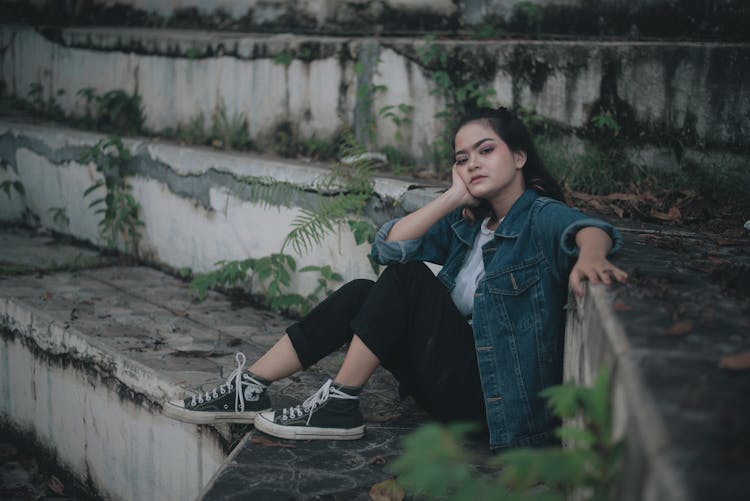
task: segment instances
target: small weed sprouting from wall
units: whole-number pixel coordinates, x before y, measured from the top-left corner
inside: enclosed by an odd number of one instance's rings
[[[141,235],[140,231],[144,224],[139,218],[140,206],[131,193],[133,189],[124,177],[124,165],[132,159],[132,155],[119,137],[113,136],[101,140],[84,152],[80,159],[82,163],[94,162],[96,169],[104,178],[96,182],[84,192],[84,198],[99,191],[101,187],[105,189],[104,196],[96,199],[89,204],[89,208],[96,208],[95,213],[100,214],[102,218],[99,223],[99,231],[107,246],[112,250],[117,250],[119,242],[123,242],[133,255],[138,258]]]
[[[102,130],[122,135],[139,133],[143,131],[145,119],[141,96],[137,94],[130,94],[120,89],[111,90],[99,95],[94,88],[87,87],[79,90],[77,94],[85,99],[85,113],[82,119],[84,125],[94,126]]]
[[[462,500],[487,499],[522,501],[579,499],[584,500],[607,500],[615,498],[624,442],[612,439],[612,417],[610,405],[610,378],[608,369],[601,368],[592,388],[569,383],[545,389],[542,393],[557,416],[566,420],[578,420],[583,426],[562,426],[556,430],[556,435],[566,443],[566,447],[528,448],[513,449],[502,453],[486,461],[478,461],[464,445],[467,435],[475,426],[464,424],[446,426],[427,424],[405,438],[405,452],[390,468],[397,476],[397,482],[419,498]]]
[[[27,95],[27,103],[31,111],[52,118],[57,119],[64,118],[65,114],[56,99],[61,97],[65,94],[65,90],[59,88],[54,94],[54,96],[50,95],[45,100],[44,95],[44,86],[39,83],[30,83]]]
[[[17,180],[6,180],[0,183],[0,188],[6,195],[10,199],[12,196],[12,190],[18,194],[23,197],[25,194],[25,190],[24,186],[22,182]]]
[[[70,220],[67,214],[67,209],[64,207],[50,207],[47,212],[52,217],[53,223],[61,232],[67,230],[70,224]]]
[[[223,101],[221,101],[216,107],[212,115],[211,132],[211,142],[212,146],[225,149],[246,149],[252,146],[252,142],[249,137],[248,132],[247,118],[245,114],[236,112],[229,114]]]

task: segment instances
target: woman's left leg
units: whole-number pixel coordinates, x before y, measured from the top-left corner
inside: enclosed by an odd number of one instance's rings
[[[361,387],[380,362],[393,373],[405,389],[436,418],[443,420],[484,420],[484,401],[480,383],[471,328],[455,307],[447,290],[423,263],[389,266],[372,287],[346,330],[350,345],[335,382],[328,381],[321,389],[299,406],[257,414],[255,428],[277,437],[291,439],[358,439],[364,432],[364,425],[357,399]],[[320,325],[316,323],[288,331],[294,345],[302,345],[310,338],[316,338],[315,330]]]

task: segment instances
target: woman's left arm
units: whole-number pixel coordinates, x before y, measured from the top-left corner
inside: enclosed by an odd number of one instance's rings
[[[575,240],[579,250],[578,258],[572,269],[569,280],[571,288],[578,297],[583,297],[583,281],[587,280],[592,284],[603,283],[607,285],[611,284],[613,279],[622,283],[626,281],[628,274],[621,269],[613,265],[606,257],[613,244],[612,240],[608,234],[600,228],[589,226],[579,230],[576,234]]]

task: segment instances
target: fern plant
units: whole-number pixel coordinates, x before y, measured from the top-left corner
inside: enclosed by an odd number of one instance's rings
[[[479,461],[465,445],[467,434],[474,429],[474,425],[460,424],[445,426],[434,424],[425,425],[404,440],[405,452],[390,468],[398,477],[398,481],[406,490],[419,496],[456,501],[482,499],[528,501],[579,499],[604,501],[615,499],[623,442],[612,439],[612,420],[610,404],[610,378],[608,369],[601,368],[592,387],[588,388],[572,383],[551,387],[542,392],[556,416],[567,420],[578,419],[582,424],[581,428],[569,425],[558,428],[556,434],[567,443],[567,447],[521,448],[507,451],[485,461]]]
[[[253,281],[263,295],[265,304],[275,310],[290,311],[304,313],[320,300],[320,296],[329,292],[331,285],[344,279],[328,266],[307,266],[297,271],[295,258],[284,251],[290,248],[299,256],[305,255],[313,248],[321,243],[327,235],[335,231],[340,224],[347,223],[354,233],[357,244],[363,243],[363,238],[373,238],[375,233],[373,225],[351,218],[359,215],[372,195],[371,162],[360,155],[365,151],[350,135],[342,142],[341,151],[357,159],[348,165],[340,165],[331,170],[330,174],[318,180],[308,189],[266,177],[244,177],[243,194],[250,200],[263,206],[290,206],[295,198],[304,204],[283,241],[279,252],[261,258],[218,262],[219,268],[211,272],[194,276],[190,286],[201,300],[208,289],[240,286],[253,290]],[[318,273],[317,285],[314,291],[306,296],[289,292],[292,273]],[[304,201],[310,198],[300,196],[310,190],[318,193],[314,205]]]

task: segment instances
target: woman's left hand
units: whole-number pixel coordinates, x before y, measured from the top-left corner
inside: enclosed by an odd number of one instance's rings
[[[625,282],[628,276],[626,272],[614,265],[604,257],[588,258],[581,255],[571,271],[569,280],[571,288],[578,297],[582,297],[584,294],[583,281],[588,281],[592,284],[597,284],[602,283],[609,286],[614,280],[621,283]]]

